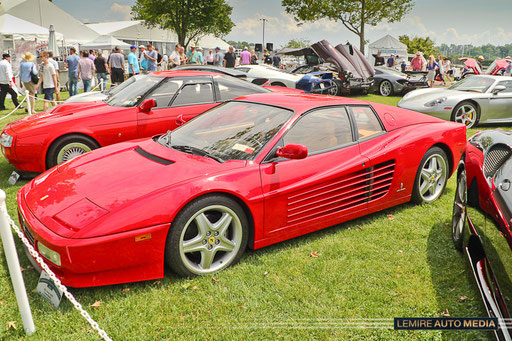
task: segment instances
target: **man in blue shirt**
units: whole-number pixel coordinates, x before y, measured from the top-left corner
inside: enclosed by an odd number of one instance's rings
[[[194,44],[192,44],[190,45],[190,49],[187,53],[186,58],[187,64],[199,64],[201,56],[200,58],[199,52],[196,51],[196,48]]]
[[[154,48],[151,44],[148,44],[147,47],[148,51],[145,56],[147,63],[147,70],[148,72],[157,71],[157,59],[158,55]]]
[[[395,59],[393,54],[390,54],[392,55],[388,58],[387,62],[387,66],[391,68],[395,66]]]
[[[128,55],[128,67],[129,75],[130,77],[134,75],[140,74],[139,63],[136,53],[137,49],[137,47],[133,45],[130,47],[131,51]]]
[[[72,47],[70,50],[70,55],[66,59],[65,64],[68,69],[68,81],[69,95],[70,97],[78,93],[77,85],[78,81],[78,63],[80,59],[78,55],[76,55],[76,49]]]

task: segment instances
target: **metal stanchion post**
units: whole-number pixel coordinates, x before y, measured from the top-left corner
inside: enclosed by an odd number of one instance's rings
[[[10,274],[23,323],[25,332],[28,336],[35,332],[35,327],[27,295],[26,290],[21,271],[18,256],[13,237],[8,218],[6,217],[7,211],[5,202],[6,196],[4,191],[0,190],[0,217],[0,235],[2,240]]]
[[[29,115],[33,115],[32,114],[31,99],[30,94],[28,90],[25,90],[26,100],[27,109],[29,114]]]

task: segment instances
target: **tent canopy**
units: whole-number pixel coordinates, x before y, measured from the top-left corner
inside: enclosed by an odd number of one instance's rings
[[[15,39],[22,37],[37,37],[41,39],[48,39],[49,32],[49,28],[42,27],[38,25],[32,23],[16,17],[9,14],[0,15],[0,30],[1,34],[6,35],[13,35]],[[57,40],[63,40],[63,35],[59,33],[56,33]]]
[[[369,45],[369,58],[371,63],[374,64],[374,57],[378,52],[380,50],[383,56],[390,56],[391,54],[400,56],[401,58],[405,58],[408,56],[407,49],[407,45],[403,44],[397,39],[390,35],[386,35],[380,39],[370,44]]]
[[[87,43],[79,45],[81,49],[111,49],[115,47],[115,46],[119,46],[123,50],[129,50],[131,44],[128,44],[108,35],[102,35]]]
[[[62,32],[67,43],[76,42],[80,43],[90,41],[98,36],[99,34],[87,27],[77,19],[72,16],[53,3],[47,0],[2,0],[0,3],[0,14],[9,14],[36,25],[43,26],[47,32],[50,25],[53,24],[56,32]],[[56,38],[59,39],[59,34]]]

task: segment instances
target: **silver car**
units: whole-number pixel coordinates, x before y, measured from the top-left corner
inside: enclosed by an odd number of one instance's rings
[[[410,92],[404,96],[398,104],[399,107],[420,112],[443,119],[463,123],[469,128],[476,126],[479,123],[499,123],[512,122],[512,77],[479,75],[475,75],[464,79],[447,88],[438,88],[420,89]]]

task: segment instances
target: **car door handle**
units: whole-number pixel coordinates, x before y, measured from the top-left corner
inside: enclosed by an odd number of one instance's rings
[[[177,126],[180,126],[187,122],[186,121],[183,117],[183,115],[179,115],[176,119],[175,122]]]

